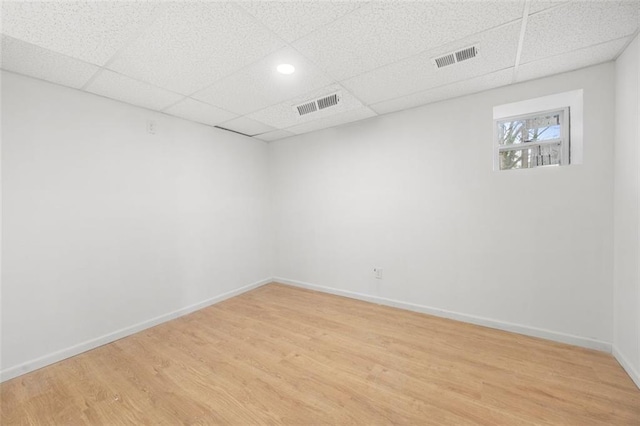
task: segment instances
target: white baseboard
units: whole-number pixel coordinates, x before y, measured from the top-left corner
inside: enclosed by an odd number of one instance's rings
[[[374,303],[432,315],[502,330],[530,336],[536,337],[611,353],[612,347],[611,343],[539,328],[517,324],[461,313],[390,299],[327,287],[274,276],[273,281],[294,286],[361,300]]]
[[[635,369],[625,356],[621,353],[615,345],[612,348],[612,354],[630,377],[640,390],[640,376],[639,372],[635,370]]]
[[[0,371],[0,383],[60,361],[98,347],[115,341],[146,329],[171,320],[185,315],[241,294],[272,282],[272,278],[267,278],[262,280],[225,293],[195,304],[180,309],[151,319],[81,343],[73,346],[9,368]]]

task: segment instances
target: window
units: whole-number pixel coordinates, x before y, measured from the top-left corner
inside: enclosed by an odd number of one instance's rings
[[[496,146],[497,164],[499,170],[530,168],[545,166],[551,166],[566,165],[570,163],[569,114],[569,107],[560,109],[504,118],[495,120],[497,142]]]
[[[582,164],[583,156],[583,90],[579,89],[495,106],[493,108],[494,129],[493,152],[493,169],[497,171],[520,169],[548,169],[548,166],[558,166]]]

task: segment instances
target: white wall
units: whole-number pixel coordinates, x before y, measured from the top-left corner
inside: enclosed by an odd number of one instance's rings
[[[92,347],[203,304],[275,275],[288,282],[324,286],[333,291],[593,347],[606,348],[613,340],[613,122],[617,116],[618,149],[627,149],[635,158],[617,152],[616,187],[616,248],[627,253],[624,243],[638,250],[626,233],[638,233],[638,139],[620,138],[621,132],[633,132],[633,116],[614,115],[614,76],[619,77],[617,109],[634,101],[623,100],[635,66],[637,91],[637,54],[625,53],[614,67],[611,63],[418,108],[269,144],[10,73],[2,73],[2,161],[3,235],[1,377],[5,379]],[[492,172],[492,112],[493,106],[575,89],[584,89],[584,157],[582,165],[508,172]],[[637,362],[640,320],[636,269],[635,303],[617,289],[616,306],[627,303],[616,318],[616,343],[632,362]],[[635,260],[617,256],[616,279]],[[158,134],[146,134],[147,119],[157,120]],[[383,280],[372,278],[372,267],[383,267]],[[622,322],[622,315],[634,316],[638,322]],[[636,209],[627,217],[627,203]]]
[[[183,308],[203,303],[270,277],[267,163],[267,145],[263,142],[18,75],[2,73],[2,188],[3,206],[2,229],[2,376],[3,380],[168,318]],[[146,120],[156,120],[158,128],[156,135],[146,133]]]
[[[614,266],[614,353],[640,387],[640,253],[639,249],[640,213],[639,207],[640,191],[640,180],[639,167],[640,161],[639,86],[640,73],[639,60],[640,43],[637,37],[616,61],[616,94],[614,208],[615,213]]]
[[[271,143],[270,148],[276,277],[286,282],[326,287],[335,292],[459,318],[606,350],[612,341],[613,147],[614,69],[613,62],[577,71],[506,87]],[[584,164],[566,167],[498,172],[492,172],[493,106],[575,89],[584,89]],[[383,267],[383,280],[372,277],[372,267]]]

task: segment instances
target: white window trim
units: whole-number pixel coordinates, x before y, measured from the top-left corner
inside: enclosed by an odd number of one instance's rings
[[[583,89],[565,92],[497,106],[493,107],[494,130],[492,159],[493,157],[493,171],[500,171],[498,159],[498,142],[496,121],[510,117],[528,115],[536,113],[569,108],[570,116],[569,120],[570,124],[570,165],[582,164],[583,160]],[[525,170],[536,170],[536,168]]]

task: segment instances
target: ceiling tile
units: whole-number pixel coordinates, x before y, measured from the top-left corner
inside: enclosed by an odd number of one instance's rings
[[[521,21],[514,22],[497,28],[397,62],[364,74],[359,75],[341,83],[366,104],[376,103],[387,99],[391,99],[458,81],[467,79],[514,66],[521,27]],[[432,59],[472,45],[478,46],[479,55],[475,58],[439,69],[433,64]]]
[[[253,112],[328,85],[333,82],[323,73],[293,49],[285,48],[230,76],[197,93],[193,97],[241,115]],[[284,75],[277,72],[276,66],[283,63],[288,63],[295,66],[296,72],[290,75]]]
[[[355,109],[361,108],[363,104],[340,85],[335,84],[272,106],[251,114],[247,116],[249,117],[277,128],[282,129],[316,120]],[[299,116],[293,106],[336,92],[341,92],[341,100],[339,104],[307,115]]]
[[[336,126],[369,118],[376,116],[377,114],[367,107],[362,107],[357,109],[351,110],[343,113],[330,116],[325,118],[302,124],[297,125],[289,128],[287,130],[296,134],[301,134]]]
[[[227,111],[209,105],[190,98],[187,98],[163,111],[168,114],[184,118],[189,120],[214,126],[236,117],[236,115]]]
[[[2,39],[1,60],[1,67],[6,70],[45,80],[73,88],[81,88],[99,69],[98,67],[64,55],[3,35]]]
[[[92,63],[103,65],[133,36],[152,19],[154,10],[158,8],[159,3],[147,2],[95,1],[90,2],[72,1],[74,2],[61,1],[57,2],[5,1],[2,5],[2,33],[54,51]]]
[[[490,28],[521,18],[523,10],[524,1],[427,1],[423,2],[373,2],[359,9],[295,42],[293,46],[325,70],[335,79],[342,80],[413,55],[471,35]]]
[[[517,81],[524,81],[569,71],[612,60],[621,50],[629,40],[629,38],[624,38],[598,45],[556,56],[547,58],[521,65],[518,67],[517,76]]]
[[[243,1],[238,3],[266,26],[288,42],[296,40],[322,26],[330,23],[342,16],[360,7],[366,3],[355,1],[346,2],[334,1],[329,2],[323,1],[319,2],[305,1],[277,2],[269,1]]]
[[[255,136],[255,138],[268,142],[285,138],[292,136],[296,135],[295,134],[284,130],[277,130],[265,133]]]
[[[381,114],[510,84],[525,0],[456,0],[352,2],[348,1],[198,1],[181,2],[139,1],[102,1],[2,2],[2,68],[76,88],[90,82],[87,91],[207,124],[217,125],[270,140],[328,127]],[[639,0],[598,0],[592,1],[530,0],[529,17],[517,78],[522,81],[591,65],[613,59],[638,28],[640,4]],[[478,43],[479,57],[437,71],[431,62],[433,58]],[[298,118],[293,106],[340,90],[340,105]],[[297,72],[289,77],[275,73],[275,66],[283,62],[295,64]],[[104,65],[112,71],[98,69],[94,64]]]
[[[502,86],[507,85],[512,81],[513,75],[513,68],[510,68],[467,80],[428,90],[396,99],[390,100],[375,104],[369,107],[379,114],[383,114],[416,107],[426,104],[470,94]]]
[[[85,90],[93,93],[139,106],[155,110],[160,110],[178,101],[183,96],[153,86],[107,70],[103,70],[88,86]]]
[[[274,130],[274,128],[265,124],[249,118],[245,117],[240,117],[220,124],[219,127],[220,127],[247,135],[251,136],[256,135]]]
[[[563,6],[546,11],[530,16],[525,34],[521,59],[521,63],[525,63],[597,44],[630,35],[637,30],[639,21],[637,1],[609,1],[605,2],[570,2]]]
[[[229,2],[186,2],[184,3],[170,3],[158,19],[139,38],[120,53],[118,57],[109,67],[124,74],[184,94],[191,94],[284,46],[284,42],[266,28],[257,24],[256,20],[236,4]]]
[[[531,0],[530,4],[529,13],[530,15],[547,9],[561,5],[568,2],[568,0]]]

